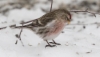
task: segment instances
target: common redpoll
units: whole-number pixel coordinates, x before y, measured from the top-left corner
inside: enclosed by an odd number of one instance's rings
[[[59,9],[55,10],[46,14],[39,18],[34,20],[31,24],[27,25],[28,27],[38,35],[45,41],[46,41],[48,45],[45,46],[48,47],[53,47],[57,45],[61,45],[60,44],[55,42],[53,39],[57,37],[62,31],[64,28],[67,22],[67,24],[69,24],[71,20],[71,15],[69,11],[65,9]],[[52,40],[54,42],[48,42],[48,40]],[[51,45],[50,43],[54,44],[56,45]]]

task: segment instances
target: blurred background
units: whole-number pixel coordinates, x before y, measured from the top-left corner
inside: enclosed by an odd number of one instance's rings
[[[30,10],[40,9],[44,12],[48,12],[50,10],[50,6],[51,0],[0,0],[0,14],[7,15],[8,15],[11,10],[18,9],[23,9],[24,8]],[[100,0],[54,0],[53,5],[53,10],[56,9],[65,7],[66,8],[70,10],[84,10],[88,8],[90,10],[88,11],[99,12],[100,14]]]

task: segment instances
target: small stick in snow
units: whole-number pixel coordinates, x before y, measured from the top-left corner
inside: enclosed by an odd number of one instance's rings
[[[51,2],[50,13],[52,10],[53,0],[51,0]]]
[[[17,33],[16,37],[21,41],[22,45],[23,47],[24,45],[21,39],[21,35],[23,30],[23,23],[21,29],[19,36]],[[16,41],[16,45],[17,43],[19,41]]]
[[[91,13],[95,18],[97,13],[95,13],[88,11],[88,9],[84,10],[83,11],[81,10],[72,10],[69,12],[76,12],[74,13],[81,12]],[[99,15],[100,15],[100,14],[99,13]]]

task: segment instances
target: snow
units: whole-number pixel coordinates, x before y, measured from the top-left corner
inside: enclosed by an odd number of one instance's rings
[[[100,15],[96,15],[96,17],[80,14],[74,14],[72,20],[73,18],[73,20],[70,25],[66,25],[65,29],[62,31],[65,33],[61,33],[55,40],[57,42],[61,44],[62,45],[57,45],[57,47],[46,47],[45,49],[45,45],[48,44],[44,41],[38,36],[33,32],[31,30],[27,29],[23,29],[22,36],[21,34],[22,41],[24,45],[23,47],[21,43],[15,36],[15,35],[20,33],[20,29],[12,29],[8,27],[8,28],[1,30],[0,31],[0,57],[100,57],[100,34],[99,36],[100,31],[100,27],[97,28],[98,25],[96,24],[92,24],[96,22],[98,22],[99,24],[100,20]],[[11,10],[8,14],[8,16],[3,16],[5,15],[0,14],[0,27],[12,25],[10,24],[17,24],[21,22],[22,21],[27,21],[38,18],[45,14],[38,6],[37,8],[32,10],[28,10],[24,8],[20,9],[15,9]],[[18,42],[16,45],[15,43],[17,39],[18,41]],[[85,24],[83,25],[77,25],[78,24]],[[57,1],[59,2],[61,0]],[[85,28],[82,27],[85,26]],[[75,24],[76,24],[76,25],[72,25]]]
[[[42,14],[43,16],[44,12],[41,11],[43,10],[37,9],[33,10],[35,11],[31,10],[30,10],[23,8],[24,9],[19,10],[21,9],[15,9],[10,11],[8,17],[7,22],[10,23],[17,23],[23,21],[27,21],[41,17]]]

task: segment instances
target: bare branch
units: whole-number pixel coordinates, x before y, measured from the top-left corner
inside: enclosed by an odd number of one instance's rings
[[[85,24],[81,23],[73,24],[66,24],[69,25],[96,25],[94,24],[100,25],[100,23],[96,22],[95,23]]]
[[[74,13],[80,12],[84,12],[92,14],[95,18],[97,16],[95,15],[99,13],[94,13],[87,10],[89,9],[84,10],[83,11],[81,10],[73,10],[69,12],[76,12]],[[99,14],[99,15],[100,15],[100,14]]]
[[[13,24],[15,25],[11,25],[10,27],[15,27],[17,25]],[[0,29],[1,30],[6,28],[8,27],[3,27],[1,28]]]
[[[16,36],[21,42],[23,47],[24,45],[21,39],[21,35],[23,30],[23,23],[21,29],[19,36],[17,33]],[[18,41],[17,39],[16,43],[16,45]]]
[[[21,41],[21,37],[20,37],[23,30],[23,23],[21,29],[19,36],[19,37]]]
[[[6,28],[7,27],[3,27],[1,28],[0,29],[1,30]]]
[[[99,1],[99,7],[98,5],[99,9],[99,14],[100,12],[100,0]]]
[[[16,24],[10,26],[9,27],[13,28],[18,28],[25,27],[27,26],[18,26],[16,27]],[[24,24],[22,25],[33,22],[35,19],[25,22],[21,22],[20,24]],[[1,27],[0,30],[7,28],[7,27]]]
[[[51,4],[50,13],[52,10],[53,0],[51,0]]]

